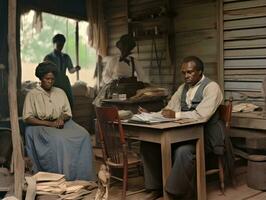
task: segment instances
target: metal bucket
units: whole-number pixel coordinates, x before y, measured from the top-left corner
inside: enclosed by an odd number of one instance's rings
[[[249,155],[248,158],[247,177],[247,183],[248,187],[259,190],[266,190],[266,156],[262,155]]]

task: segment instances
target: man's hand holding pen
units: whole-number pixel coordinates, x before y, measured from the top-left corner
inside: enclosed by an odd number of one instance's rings
[[[175,112],[173,110],[169,109],[163,109],[161,112],[162,115],[167,118],[175,118]],[[146,112],[146,113],[150,112],[148,110],[140,106],[138,106],[138,113]]]

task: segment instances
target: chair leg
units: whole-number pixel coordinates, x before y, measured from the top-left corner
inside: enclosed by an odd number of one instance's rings
[[[222,194],[224,194],[225,187],[224,184],[224,171],[222,157],[219,157],[218,160],[219,172],[220,186]]]
[[[125,200],[126,198],[126,193],[128,185],[128,166],[124,166],[123,179],[123,187],[122,196],[122,200]]]

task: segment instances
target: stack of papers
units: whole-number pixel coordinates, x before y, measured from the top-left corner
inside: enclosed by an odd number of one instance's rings
[[[58,195],[64,193],[64,192],[66,189],[66,181],[63,174],[50,173],[46,172],[38,172],[38,173],[31,177],[26,177],[26,181],[29,182],[30,178],[33,178],[36,182],[36,187],[35,185],[36,190],[36,194],[41,194]]]
[[[165,122],[174,121],[177,119],[173,118],[168,118],[164,117],[161,113],[157,112],[145,113],[147,112],[141,112],[143,113],[133,115],[133,117],[127,122],[140,123],[148,123],[146,124],[156,123]]]
[[[94,189],[98,186],[95,182],[79,180],[73,181],[66,181],[64,176],[63,174],[59,174],[46,172],[39,172],[33,176],[25,177],[26,181],[28,185],[27,192],[27,196],[43,195],[47,196],[48,195],[55,196],[58,198],[56,199],[65,200],[70,200],[84,199],[84,195],[85,196],[91,193],[93,189]]]

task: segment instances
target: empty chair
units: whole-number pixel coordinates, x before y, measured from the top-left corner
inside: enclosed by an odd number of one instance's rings
[[[102,156],[104,161],[106,165],[108,165],[110,169],[114,168],[118,168],[123,169],[123,178],[116,177],[112,177],[117,179],[123,181],[122,199],[126,199],[126,193],[128,181],[128,169],[132,167],[137,167],[141,164],[141,160],[137,154],[133,152],[128,150],[127,142],[126,141],[124,131],[119,118],[118,111],[116,107],[96,107],[96,111],[98,130],[101,145],[102,149],[102,154],[97,156]]]

